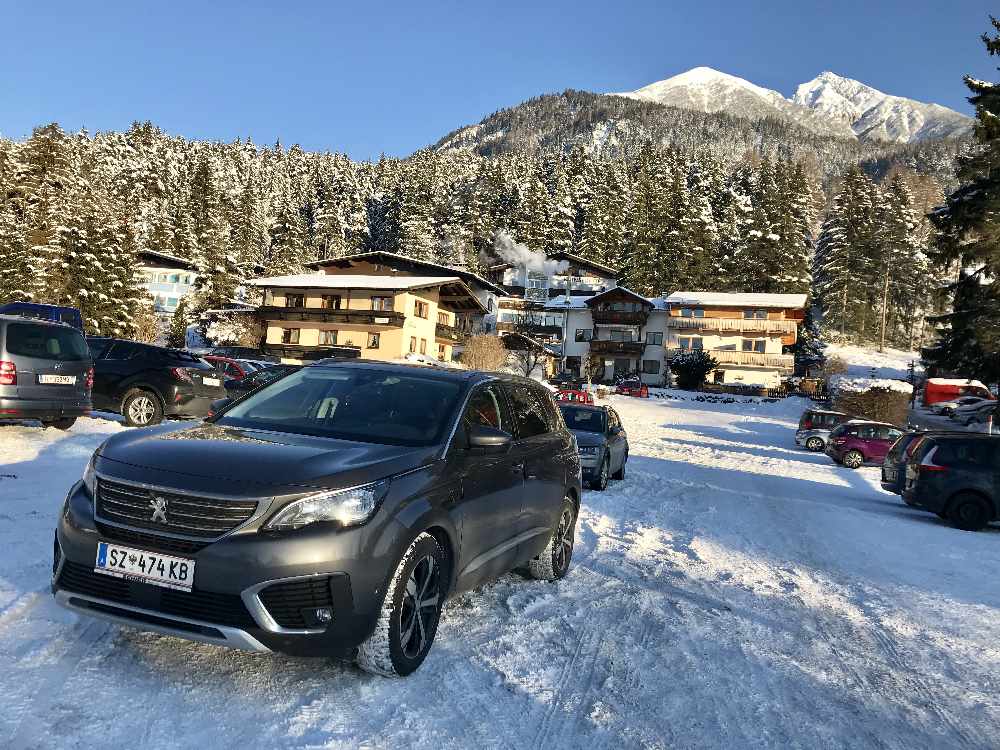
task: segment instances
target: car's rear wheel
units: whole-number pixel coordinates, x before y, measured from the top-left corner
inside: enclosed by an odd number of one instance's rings
[[[972,493],[960,493],[954,497],[949,505],[948,518],[954,526],[960,529],[970,531],[977,531],[983,528],[991,519],[991,509],[985,499]]]
[[[625,480],[626,465],[628,458],[628,454],[627,450],[622,459],[622,463],[618,471],[613,474],[612,478],[616,480]]]
[[[141,427],[158,424],[163,418],[163,410],[156,395],[149,391],[138,389],[128,392],[123,400],[121,413],[129,426]]]
[[[864,457],[858,450],[853,450],[844,455],[843,461],[843,465],[852,469],[859,469],[864,463]]]
[[[76,417],[68,417],[54,420],[43,420],[42,425],[46,428],[53,427],[60,430],[69,430],[76,422]]]
[[[528,562],[528,571],[532,578],[548,581],[558,580],[564,576],[569,568],[572,557],[575,541],[576,508],[571,498],[565,498],[557,523],[544,550],[536,557]]]
[[[596,478],[590,483],[591,489],[598,491],[603,491],[607,489],[610,471],[609,460],[606,455],[602,461],[602,462]]]
[[[433,536],[423,532],[412,542],[397,566],[388,588],[375,630],[360,646],[356,658],[357,664],[366,671],[384,676],[404,676],[413,672],[421,665],[433,643],[439,621],[446,585],[443,575],[446,558],[444,551]]]
[[[824,446],[824,441],[820,438],[815,436],[809,438],[806,442],[806,446],[808,450],[815,452],[819,452],[823,450]]]

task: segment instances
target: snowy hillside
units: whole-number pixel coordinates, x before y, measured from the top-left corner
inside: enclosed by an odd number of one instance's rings
[[[911,99],[886,94],[855,80],[839,76],[831,72],[823,72],[814,79],[799,86],[791,101],[851,124],[854,133],[860,138],[907,143],[942,138],[967,136],[972,130],[972,119],[940,105],[923,103]]]
[[[825,351],[827,357],[839,357],[847,363],[849,377],[868,377],[874,367],[875,377],[905,380],[908,376],[908,368],[911,361],[916,363],[917,373],[923,369],[920,363],[920,353],[886,347],[885,352],[878,352],[875,348],[846,344],[829,344]]]

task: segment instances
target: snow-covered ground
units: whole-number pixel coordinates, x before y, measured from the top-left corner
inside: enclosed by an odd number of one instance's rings
[[[908,367],[911,361],[916,363],[917,371],[921,372],[920,353],[890,348],[886,348],[884,352],[878,352],[877,348],[847,344],[831,344],[827,345],[825,352],[827,357],[838,356],[848,364],[848,375],[852,377],[869,377],[873,367],[875,371],[875,377],[906,380],[908,376]]]
[[[124,428],[116,422],[84,419],[69,434],[23,426],[0,427],[0,648],[0,747],[189,747],[319,747],[504,748],[847,747],[916,748],[1000,747],[1000,528],[974,534],[952,530],[934,516],[911,510],[879,488],[876,468],[853,472],[793,446],[793,430],[803,402],[793,399],[771,404],[701,403],[683,400],[613,398],[633,445],[627,478],[602,493],[585,493],[573,568],[565,580],[550,585],[513,575],[448,603],[434,648],[421,670],[403,681],[371,677],[344,663],[235,652],[78,618],[55,607],[48,592],[52,526],[64,493],[104,435]]]

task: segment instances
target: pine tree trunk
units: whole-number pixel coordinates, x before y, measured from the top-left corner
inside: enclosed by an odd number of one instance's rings
[[[889,272],[888,267],[885,268],[884,280],[882,294],[881,318],[880,325],[880,341],[878,351],[884,353],[885,344],[887,307],[889,284]]]

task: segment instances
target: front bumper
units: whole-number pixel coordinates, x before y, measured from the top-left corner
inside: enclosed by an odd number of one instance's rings
[[[63,418],[87,416],[90,412],[92,405],[90,399],[52,400],[41,400],[6,397],[0,397],[0,419],[29,419],[52,420]]]
[[[143,629],[196,641],[256,651],[278,651],[298,656],[347,656],[374,630],[386,584],[376,560],[361,564],[368,545],[362,537],[365,527],[333,532],[307,529],[281,534],[263,534],[245,525],[198,550],[186,552],[158,547],[156,535],[124,531],[94,518],[91,498],[79,482],[70,491],[55,533],[52,589],[57,603],[72,611]],[[196,566],[192,592],[188,593],[93,572],[99,540],[195,560]],[[333,617],[327,624],[307,615],[319,606],[331,609]],[[302,621],[289,626],[289,609]]]

